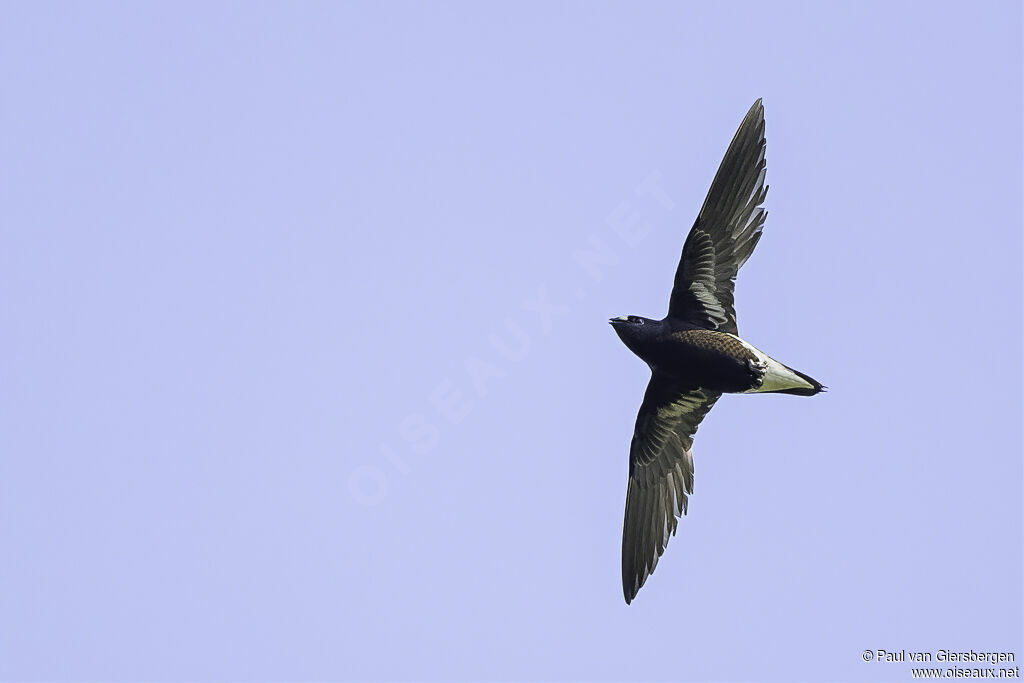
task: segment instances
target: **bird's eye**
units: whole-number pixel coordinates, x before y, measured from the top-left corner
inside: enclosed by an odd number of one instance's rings
[[[630,321],[636,324],[643,325],[645,321],[641,318],[637,317],[632,317]]]

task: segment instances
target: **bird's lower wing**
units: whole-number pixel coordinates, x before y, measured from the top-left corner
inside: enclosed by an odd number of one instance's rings
[[[654,569],[669,540],[676,530],[678,517],[686,513],[687,497],[693,490],[692,438],[699,424],[721,394],[701,389],[682,390],[675,387],[672,380],[653,374],[638,415],[630,451],[629,479],[622,540],[622,575],[624,598],[629,604]]]

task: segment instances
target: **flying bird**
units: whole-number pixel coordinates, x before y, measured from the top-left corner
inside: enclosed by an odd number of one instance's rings
[[[614,330],[629,349],[647,363],[652,374],[637,417],[630,447],[629,474],[622,539],[622,578],[625,601],[630,603],[655,567],[678,523],[678,517],[687,513],[688,495],[693,493],[692,443],[699,424],[723,393],[779,393],[812,396],[826,389],[820,382],[773,359],[738,336],[734,300],[734,285],[738,270],[750,256],[761,235],[767,212],[761,207],[767,193],[763,105],[759,98],[743,119],[719,167],[703,205],[683,247],[666,316],[660,321],[633,315],[610,319]]]

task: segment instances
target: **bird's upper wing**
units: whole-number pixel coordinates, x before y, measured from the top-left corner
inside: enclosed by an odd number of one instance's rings
[[[734,305],[734,283],[738,270],[751,254],[760,236],[766,215],[765,209],[760,208],[768,189],[764,184],[766,168],[763,107],[760,99],[753,104],[740,125],[723,159],[699,214],[686,240],[676,274],[669,307],[669,315],[707,328],[737,334]]]
[[[655,567],[677,525],[677,517],[686,513],[687,497],[693,490],[692,438],[699,424],[721,394],[702,389],[677,389],[672,381],[654,373],[651,379],[638,415],[630,451],[629,476],[622,541],[622,575],[624,596],[627,603],[631,601]]]

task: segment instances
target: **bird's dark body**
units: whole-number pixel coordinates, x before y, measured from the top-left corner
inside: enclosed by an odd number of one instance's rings
[[[650,366],[652,371],[674,380],[681,386],[693,388],[699,387],[721,393],[737,393],[757,388],[761,379],[751,365],[757,357],[734,336],[723,332],[700,328],[686,322],[667,319],[661,321],[645,320],[645,324],[639,327],[616,325],[616,331],[630,349]]]
[[[767,193],[763,107],[759,99],[749,110],[729,146],[697,218],[686,239],[673,284],[668,313],[661,321],[632,315],[609,320],[623,343],[650,366],[651,377],[636,419],[630,446],[629,472],[622,540],[622,585],[625,602],[631,602],[657,564],[677,526],[678,518],[687,512],[688,496],[693,493],[693,438],[700,423],[724,393],[778,393],[812,397],[825,389],[818,381],[779,362],[738,337],[733,291],[738,271],[751,254],[761,236],[766,214],[761,206]]]

